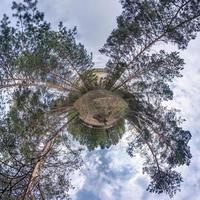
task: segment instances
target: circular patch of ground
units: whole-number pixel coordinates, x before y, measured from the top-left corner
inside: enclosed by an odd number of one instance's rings
[[[127,108],[127,104],[123,99],[109,91],[102,89],[97,89],[88,92],[79,98],[74,104],[75,109],[78,111],[80,119],[86,124],[91,126],[98,127],[103,127],[108,128],[113,126],[117,121],[123,117]]]

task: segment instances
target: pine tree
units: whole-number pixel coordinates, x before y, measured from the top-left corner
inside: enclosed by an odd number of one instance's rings
[[[0,109],[0,199],[65,199],[69,197],[67,193],[71,186],[69,175],[71,171],[78,169],[81,165],[80,149],[74,147],[71,141],[71,134],[81,144],[92,150],[99,146],[109,148],[112,144],[116,144],[124,131],[124,120],[128,121],[128,126],[133,133],[127,151],[129,155],[133,156],[138,153],[145,157],[143,172],[149,175],[151,182],[147,188],[149,192],[166,193],[171,197],[180,189],[180,185],[183,180],[180,174],[175,171],[175,167],[190,164],[191,155],[188,143],[191,138],[191,133],[180,128],[183,120],[176,116],[176,109],[169,110],[162,106],[162,102],[173,99],[173,92],[168,84],[176,77],[181,77],[181,71],[184,65],[184,60],[179,56],[179,52],[169,52],[162,50],[155,52],[153,48],[158,42],[175,44],[181,50],[187,48],[188,43],[195,38],[200,28],[200,2],[196,0],[120,0],[123,8],[122,14],[117,18],[117,28],[113,30],[100,52],[110,57],[104,72],[105,77],[99,80],[98,73],[93,67],[92,55],[88,53],[82,44],[76,42],[76,28],[67,30],[61,21],[56,31],[44,18],[44,14],[37,9],[37,0],[25,0],[21,3],[12,2],[13,15],[16,25],[12,26],[9,18],[5,14],[0,23],[0,96],[1,102]],[[85,115],[86,110],[92,118],[90,125],[80,117]],[[93,96],[87,102],[81,101],[83,96],[92,91]],[[110,129],[105,128],[107,121],[119,118]],[[107,113],[108,104],[112,104],[111,108],[117,109]],[[79,108],[75,106],[76,101],[83,102]],[[94,129],[94,124],[98,125],[101,129]],[[112,137],[119,131],[119,137]],[[87,107],[99,109],[84,109]],[[95,130],[97,134],[91,135]],[[95,97],[98,91],[99,96]]]

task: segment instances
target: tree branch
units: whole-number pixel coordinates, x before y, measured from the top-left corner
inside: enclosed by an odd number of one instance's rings
[[[36,158],[35,164],[31,173],[31,175],[28,182],[27,186],[23,194],[19,199],[22,200],[26,200],[26,199],[33,189],[38,180],[36,179],[38,179],[42,164],[45,158],[49,152],[52,148],[55,140],[58,136],[61,131],[72,121],[78,116],[78,114],[73,117],[66,123],[59,128],[46,142],[41,152],[39,153],[38,158]]]
[[[169,27],[172,23],[183,7],[187,5],[191,0],[189,1],[187,1],[184,5],[179,8],[175,15],[171,20],[165,27],[165,31],[159,36],[156,38],[141,50],[127,65],[128,66],[129,66],[134,63],[134,61],[148,49],[162,38],[168,33],[167,27]],[[187,19],[188,20],[183,21],[177,25],[170,29],[173,30],[177,29],[187,23],[192,21],[197,18],[200,17],[200,13],[196,15],[194,15],[194,16]],[[125,81],[123,81],[118,87],[117,85],[117,89],[121,87],[134,78],[135,78],[135,74],[130,75]],[[150,69],[146,71],[152,70]],[[123,74],[122,72],[121,76]]]

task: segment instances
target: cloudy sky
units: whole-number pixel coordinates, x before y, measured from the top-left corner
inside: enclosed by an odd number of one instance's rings
[[[93,152],[85,154],[85,166],[81,171],[74,175],[73,184],[77,186],[75,190],[71,192],[74,200],[133,200],[153,200],[157,199],[168,200],[168,196],[151,194],[145,191],[145,188],[148,184],[148,178],[141,173],[142,167],[142,162],[140,158],[135,158],[131,159],[126,153],[126,134],[123,139],[118,145],[113,147],[108,151],[103,151],[97,150]],[[187,50],[183,51],[181,54],[184,59],[186,64],[183,73],[183,78],[176,80],[173,84],[174,92],[175,96],[173,101],[168,104],[181,110],[181,115],[187,120],[184,124],[184,128],[190,130],[192,134],[192,138],[190,144],[193,157],[191,165],[180,169],[184,179],[182,186],[182,191],[176,195],[175,200],[199,200],[200,194],[200,105],[200,34],[196,40],[191,42]],[[61,20],[68,27],[78,26],[78,40],[84,43],[88,50],[93,52],[94,56],[94,60],[97,66],[102,66],[106,63],[106,58],[99,54],[97,50],[101,48],[109,34],[116,25],[115,22],[116,17],[121,11],[121,7],[117,0],[39,0],[39,6],[41,10],[45,12],[46,18],[55,26]],[[4,13],[10,13],[11,0],[1,0],[0,15]]]

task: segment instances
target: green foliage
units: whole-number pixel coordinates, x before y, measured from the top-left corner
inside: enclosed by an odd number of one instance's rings
[[[84,83],[85,83],[87,88],[90,90],[96,89],[98,87],[97,76],[95,72],[95,69],[90,69],[88,70],[83,72],[82,74],[83,80],[84,78]]]
[[[125,131],[125,118],[133,133],[127,151],[130,156],[140,153],[145,159],[143,171],[152,179],[147,191],[158,193],[165,193],[172,197],[179,189],[182,179],[181,175],[173,170],[176,166],[189,165],[192,156],[188,145],[191,135],[189,131],[184,131],[181,127],[182,120],[176,117],[176,109],[168,110],[161,106],[163,100],[172,100],[173,92],[168,85],[177,77],[181,77],[184,61],[180,57],[178,52],[153,51],[152,47],[159,42],[175,44],[179,49],[185,49],[190,41],[195,38],[200,29],[200,6],[199,1],[159,0],[121,0],[123,12],[117,19],[117,28],[113,30],[106,43],[100,51],[109,57],[106,69],[108,75],[105,80],[98,81],[96,69],[92,69],[92,55],[88,54],[83,45],[76,42],[76,28],[69,30],[60,23],[57,30],[52,29],[50,24],[44,18],[44,14],[37,10],[37,0],[25,0],[21,3],[12,2],[13,16],[16,23],[13,27],[9,19],[5,14],[0,23],[0,96],[1,103],[0,132],[0,199],[7,199],[38,199],[65,199],[69,197],[66,193],[71,186],[69,178],[70,172],[81,166],[80,151],[71,149],[71,144],[67,134],[63,134],[63,138],[57,139],[58,134],[64,131],[66,125],[68,131],[81,145],[85,145],[90,151],[98,147],[108,148],[113,144],[117,144]],[[109,111],[107,105],[115,103],[101,99],[94,101],[88,100],[83,106],[96,109],[95,118],[103,120],[112,112],[124,118],[111,128],[103,129],[85,126],[78,116],[82,112],[73,110],[74,102],[90,91],[98,89],[103,90],[110,94],[122,98],[128,105],[128,109],[123,108]],[[33,187],[28,192],[34,169],[40,164],[38,175]],[[95,99],[95,91],[91,99]]]
[[[129,113],[127,117],[129,122],[133,128],[133,138],[129,145],[127,150],[128,154],[132,157],[137,153],[141,154],[145,158],[144,167],[144,172],[150,176],[152,180],[147,190],[151,192],[161,193],[165,192],[167,194],[171,197],[178,191],[180,190],[180,183],[182,182],[182,178],[180,174],[171,169],[182,165],[189,165],[192,157],[188,143],[191,138],[191,135],[189,131],[185,131],[180,127],[182,120],[176,117],[176,110],[168,110],[162,106],[154,107],[150,103],[143,101],[143,102],[133,97],[131,99],[129,95]]]
[[[46,142],[57,130],[62,123],[63,116],[58,113],[56,117],[51,114],[50,109],[53,101],[44,102],[44,95],[47,95],[40,90],[34,91],[25,88],[16,91],[13,95],[13,101],[9,112],[0,122],[0,161],[1,165],[0,172],[0,197],[3,199],[14,199],[22,197],[27,187],[33,170],[38,160],[39,153]],[[67,178],[70,172],[81,166],[80,152],[75,150],[70,150],[70,143],[64,148],[62,143],[59,140],[54,146],[47,158],[42,156],[40,159],[42,159],[43,165],[40,172],[40,179],[37,185],[34,189],[34,196],[39,199],[42,195],[48,199],[52,199],[63,196],[63,198],[69,197],[63,192],[72,187],[68,178]],[[55,176],[62,176],[65,175],[65,179],[63,183],[58,183],[61,179],[55,179]],[[62,151],[66,151],[61,154],[67,154],[61,158],[59,154]],[[57,169],[60,173],[53,174]],[[28,195],[27,199],[31,198],[31,195]],[[67,118],[67,113],[64,114],[65,118]],[[38,184],[40,185],[40,189],[38,188]]]
[[[170,43],[177,45],[179,49],[185,49],[190,41],[195,38],[200,26],[200,5],[198,1],[181,1],[177,0],[173,1],[161,1],[151,0],[147,1],[143,0],[142,1],[132,0],[121,0],[123,11],[121,15],[117,19],[117,28],[113,30],[106,43],[100,51],[104,54],[110,57],[110,59],[107,64],[107,70],[109,74],[107,82],[109,85],[106,87],[111,88],[117,81],[110,81],[114,77],[122,78],[122,86],[126,84],[131,87],[135,84],[135,79],[146,78],[141,81],[148,85],[148,74],[163,70],[163,72],[160,77],[158,74],[153,76],[156,87],[160,87],[160,81],[157,85],[158,80],[163,78],[163,84],[166,85],[168,80],[164,77],[168,74],[173,77],[180,76],[180,71],[183,65],[183,61],[178,56],[176,52],[168,54],[161,52],[157,54],[154,53],[152,47],[159,42]]]
[[[119,121],[116,125],[109,129],[100,128],[96,127],[89,127],[83,124],[83,122],[79,119],[75,120],[69,124],[68,129],[69,133],[72,134],[75,139],[80,142],[81,145],[85,145],[88,149],[90,151],[94,150],[95,148],[100,147],[103,149],[106,148],[110,148],[111,145],[114,145],[118,143],[125,131],[124,122],[123,120]]]
[[[15,75],[20,76],[25,78],[49,81],[56,82],[64,82],[65,78],[67,81],[72,75],[72,70],[76,69],[77,71],[89,69],[93,65],[91,55],[88,55],[83,45],[75,42],[76,28],[68,31],[61,22],[59,25],[58,30],[53,30],[48,22],[44,21],[44,14],[38,11],[36,5],[38,1],[24,1],[24,3],[19,3],[13,2],[14,17],[16,18],[16,26],[12,27],[8,18],[5,14],[1,22],[0,31],[0,46],[1,58],[0,56],[1,63],[0,67],[2,75],[2,78],[11,78]],[[57,74],[57,79],[55,76]]]
[[[178,173],[175,171],[169,170],[161,171],[157,171],[157,169],[153,167],[150,169],[148,169],[148,171],[152,179],[151,183],[150,184],[147,189],[147,191],[154,192],[159,194],[164,192],[168,194],[171,198],[176,194],[177,190],[179,190],[180,184],[183,180],[180,173]]]
[[[129,105],[129,110],[127,116],[128,121],[133,130],[133,140],[131,141],[127,150],[130,156],[134,156],[136,153],[140,153],[145,159],[144,166],[144,173],[148,174],[152,180],[147,190],[151,192],[161,193],[165,192],[171,197],[179,190],[182,179],[180,174],[171,169],[177,166],[190,164],[191,155],[188,143],[191,138],[190,131],[184,131],[180,126],[181,120],[176,117],[176,110],[168,110],[161,106],[163,100],[173,100],[173,93],[169,86],[169,82],[173,81],[174,77],[181,77],[181,71],[185,62],[179,56],[179,52],[174,52],[168,53],[163,50],[155,53],[152,47],[159,42],[176,44],[179,49],[185,49],[190,41],[195,38],[200,26],[200,5],[198,1],[168,1],[163,0],[158,1],[152,0],[147,1],[127,0],[121,0],[123,11],[121,15],[117,18],[117,28],[113,30],[106,43],[100,52],[110,57],[107,66],[108,76],[106,80],[106,87],[120,94],[126,101]]]
[[[120,62],[118,63],[113,67],[113,63],[112,62],[108,62],[107,65],[107,72],[109,75],[104,82],[105,88],[106,89],[110,90],[112,87],[113,86],[114,86],[117,81],[121,76],[127,66],[126,63],[121,62],[120,64]]]
[[[102,51],[109,55],[112,55],[114,58],[114,53],[119,52],[125,57],[129,51],[134,52],[138,46],[147,46],[156,40],[160,40],[166,42],[172,42],[178,45],[180,49],[186,48],[190,40],[195,38],[196,34],[199,30],[199,21],[200,11],[199,6],[200,6],[198,1],[159,1],[151,0],[147,1],[143,0],[142,1],[132,0],[121,0],[123,8],[122,14],[118,17],[117,21],[118,27],[113,31],[108,39],[106,44]],[[120,50],[119,46],[122,47]],[[123,53],[123,49],[125,52]]]

